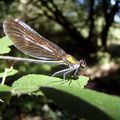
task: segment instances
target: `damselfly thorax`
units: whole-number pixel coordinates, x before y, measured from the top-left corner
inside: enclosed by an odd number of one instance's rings
[[[0,59],[14,60],[19,61],[23,61],[36,63],[43,64],[58,64],[68,66],[68,68],[55,72],[52,76],[58,75],[59,74],[63,74],[63,78],[65,79],[67,74],[74,72],[74,76],[78,76],[77,75],[79,72],[80,68],[84,68],[86,65],[85,61],[83,60],[78,61],[72,56],[68,54],[62,49],[58,46],[52,42],[46,39],[39,34],[35,31],[29,26],[20,20],[16,19],[15,20],[9,19],[11,20],[5,20],[3,24],[3,28],[5,33],[11,40],[16,48],[23,52],[23,53],[28,55],[32,57],[33,58],[26,59],[28,58],[22,58],[7,56],[0,56]]]

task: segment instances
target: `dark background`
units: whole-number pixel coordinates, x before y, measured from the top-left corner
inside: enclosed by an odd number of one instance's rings
[[[0,37],[4,36],[2,25],[3,21],[8,18],[18,18],[25,22],[33,28],[40,34],[46,38],[52,41],[58,45],[62,48],[68,53],[72,55],[79,60],[80,59],[85,59],[87,63],[87,68],[79,73],[90,77],[90,81],[86,87],[92,89],[108,93],[114,95],[120,95],[120,51],[120,1],[118,0],[31,0],[0,0]],[[55,67],[57,66],[39,65],[31,64],[27,63],[23,63],[17,64],[15,61],[14,63],[3,61],[3,64],[0,65],[1,68],[12,65],[19,70],[18,76],[16,76],[16,80],[19,77],[29,73],[40,73],[50,75],[59,68]],[[35,113],[37,110],[33,106],[37,106],[37,102],[36,103],[30,102],[33,104],[30,110],[22,105],[14,104],[15,109],[13,113],[17,114],[18,113],[33,111],[35,109]],[[9,55],[14,56],[25,56],[13,47],[12,46],[12,50]],[[21,96],[21,101],[27,102],[33,99],[27,96],[24,100]],[[8,109],[9,111],[7,116],[11,116],[11,108],[12,104]],[[18,108],[15,113],[16,108],[21,106],[25,109]],[[42,108],[43,104],[41,106],[40,103],[38,108]],[[51,109],[56,108],[53,104]],[[13,98],[13,101],[17,99]]]

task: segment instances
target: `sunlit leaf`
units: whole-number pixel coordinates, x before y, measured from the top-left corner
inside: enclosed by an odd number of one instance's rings
[[[63,86],[59,86],[55,88],[51,87],[41,87],[42,92],[46,95],[46,97],[52,100],[56,103],[61,106],[67,111],[71,114],[79,116],[81,118],[93,120],[119,120],[120,118],[120,98],[115,96],[113,96],[98,92],[92,90],[76,88],[77,87],[71,86],[67,87]]]
[[[0,54],[3,54],[11,52],[10,51],[9,45],[10,47],[12,44],[11,40],[7,37],[2,37],[0,40]]]
[[[75,80],[71,80],[71,84],[70,81],[69,79],[69,81],[61,79],[56,77],[52,77],[43,75],[39,75],[32,74],[28,75],[27,75],[19,79],[13,83],[13,87],[15,94],[22,94],[35,92],[40,90],[38,89],[42,86],[54,86],[52,87],[61,86],[67,86],[67,87],[71,86],[75,86],[77,88],[83,88],[86,84],[89,78],[88,77],[84,77],[84,76],[79,77],[79,79]]]
[[[12,70],[8,72],[6,76],[11,76],[17,73],[18,71],[16,69],[12,69]],[[1,74],[0,72],[0,77],[3,77],[4,73],[3,71]],[[7,68],[5,69],[10,69],[8,68]]]
[[[12,88],[6,85],[0,85],[0,111],[1,113],[4,108],[8,103],[10,99],[12,94],[11,95]]]

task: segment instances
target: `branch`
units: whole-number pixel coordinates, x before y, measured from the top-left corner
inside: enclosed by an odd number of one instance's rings
[[[120,9],[118,4],[120,3],[120,0],[116,0],[116,1],[115,5],[111,8],[110,12],[108,13],[106,8],[109,8],[107,7],[109,6],[105,7],[106,14],[105,12],[106,15],[105,16],[106,23],[103,27],[101,35],[102,45],[105,51],[106,49],[107,51],[107,44],[106,46],[107,40],[107,38],[109,29],[113,22],[115,14],[120,10],[118,9]],[[106,0],[106,2],[107,2],[107,1]],[[107,5],[107,4],[106,3],[106,5]]]
[[[73,23],[70,22],[62,13],[58,8],[56,4],[55,4],[53,0],[46,1],[42,0],[38,1],[41,2],[44,7],[46,8],[53,14],[55,22],[59,23],[62,27],[63,26],[64,29],[66,29],[72,38],[77,41],[81,40],[81,41],[85,39],[80,33],[77,29],[73,24]],[[51,7],[50,5],[49,7],[49,3],[53,6]],[[81,43],[82,45],[82,42]]]
[[[91,40],[92,36],[93,38],[94,30],[94,2],[96,1],[92,0],[91,0],[90,5],[90,11],[89,18],[88,18],[90,23],[89,32],[88,40]]]
[[[113,22],[115,14],[119,11],[120,8],[118,4],[120,3],[120,0],[116,0],[116,2],[110,10],[111,11],[107,12],[108,11],[108,7],[107,0],[103,0],[103,7],[104,5],[103,9],[104,7],[105,19],[107,25],[109,22],[110,27],[112,23]]]
[[[108,11],[107,13],[108,7],[108,5],[106,0],[102,0],[103,10],[104,18],[105,16],[105,21],[107,21],[108,15]]]
[[[110,21],[113,22],[114,17],[117,12],[118,12],[120,8],[118,4],[120,3],[120,0],[116,0],[116,2],[114,6],[112,8],[108,16],[109,18],[110,16]]]

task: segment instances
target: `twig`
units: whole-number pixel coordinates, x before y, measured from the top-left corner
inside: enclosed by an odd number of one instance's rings
[[[5,71],[2,79],[2,83],[0,84],[4,85],[7,75],[8,72],[12,71],[13,67],[12,65],[10,68],[5,68]]]

